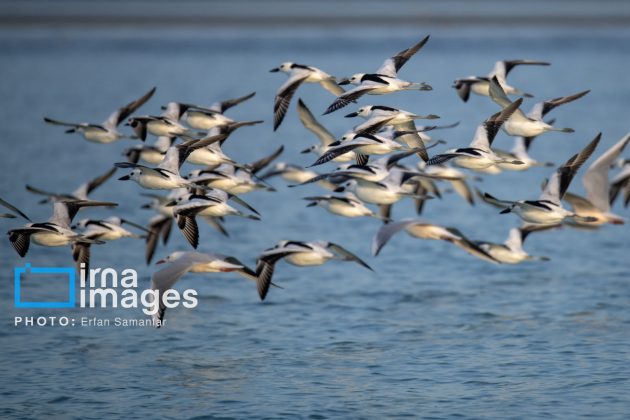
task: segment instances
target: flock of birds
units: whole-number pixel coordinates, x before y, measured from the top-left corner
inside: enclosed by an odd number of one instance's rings
[[[45,117],[47,123],[67,128],[66,133],[78,133],[91,142],[106,144],[123,139],[138,139],[143,142],[126,150],[127,161],[114,163],[112,170],[82,184],[71,193],[53,193],[28,185],[26,190],[44,197],[41,202],[53,204],[53,215],[45,222],[32,223],[26,214],[1,198],[0,203],[12,212],[0,217],[28,219],[29,224],[9,230],[9,241],[21,258],[25,256],[31,242],[46,247],[71,245],[77,267],[88,267],[92,246],[123,238],[140,238],[146,242],[146,261],[149,265],[160,241],[166,246],[174,220],[187,241],[196,249],[200,241],[198,219],[202,219],[227,236],[223,221],[228,215],[257,220],[260,215],[241,195],[257,190],[274,191],[268,180],[279,175],[294,187],[315,183],[331,193],[307,197],[308,205],[321,207],[335,215],[345,217],[375,217],[383,223],[371,242],[374,257],[396,233],[403,231],[416,238],[446,241],[489,263],[511,264],[548,258],[529,255],[522,246],[528,234],[568,224],[592,229],[607,223],[622,224],[625,219],[610,212],[612,203],[621,195],[626,208],[630,202],[630,160],[620,159],[630,133],[598,157],[582,176],[587,198],[568,192],[572,179],[597,148],[601,133],[552,173],[538,198],[506,200],[470,188],[468,180],[478,178],[457,168],[486,175],[552,165],[535,161],[528,153],[535,138],[549,131],[574,132],[569,128],[558,128],[544,119],[552,109],[583,97],[588,91],[536,103],[527,115],[520,109],[524,99],[533,96],[507,83],[507,76],[516,66],[550,64],[528,60],[498,61],[487,76],[461,78],[453,85],[462,101],[468,101],[471,93],[491,98],[500,109],[477,127],[470,143],[430,156],[429,150],[445,142],[432,140],[428,132],[457,125],[419,125],[417,120],[433,120],[440,117],[432,114],[425,115],[381,105],[364,105],[344,117],[364,120],[339,138],[326,130],[300,98],[296,106],[300,121],[320,142],[302,151],[318,155],[312,167],[332,162],[337,167],[321,173],[289,163],[275,162],[284,147],[252,163],[238,163],[222,151],[222,146],[237,128],[256,125],[263,121],[236,121],[225,115],[227,110],[250,99],[256,93],[206,106],[172,102],[163,107],[161,115],[133,115],[154,95],[156,88],[114,112],[104,123],[68,123]],[[370,270],[370,266],[343,246],[327,241],[284,240],[259,254],[254,270],[231,256],[180,250],[157,262],[167,266],[152,275],[152,289],[160,291],[160,308],[156,318],[162,322],[165,310],[161,294],[187,273],[234,272],[256,282],[260,300],[265,298],[271,286],[275,265],[281,260],[297,266],[316,266],[331,260],[353,261]],[[302,83],[317,83],[337,97],[323,114],[329,114],[358,101],[363,95],[383,95],[405,90],[431,91],[429,83],[404,81],[397,75],[407,61],[428,42],[429,36],[388,59],[373,73],[359,73],[341,80],[317,68],[288,62],[270,71],[287,73],[288,78],[276,93],[274,108],[274,132],[287,115],[293,96]],[[441,195],[440,182],[446,182],[471,205],[477,196],[482,200],[522,219],[522,226],[511,229],[505,243],[472,241],[455,227],[437,225],[418,219],[392,220],[392,205],[401,200],[414,199],[418,215],[428,200]],[[92,200],[89,195],[112,176],[118,167],[130,171],[118,179],[135,181],[151,201],[143,206],[156,212],[146,226],[120,217],[72,221],[80,209],[93,206],[116,207],[117,203]],[[513,149],[508,152],[491,147],[500,128],[515,139]],[[200,166],[183,176],[180,170],[185,162]],[[134,132],[126,135],[117,129],[124,121]],[[620,168],[613,180],[608,177],[610,169]],[[157,137],[151,145],[144,143],[149,135]],[[415,164],[402,164],[416,154]],[[508,95],[520,97],[512,102]],[[378,213],[368,205],[377,205]]]

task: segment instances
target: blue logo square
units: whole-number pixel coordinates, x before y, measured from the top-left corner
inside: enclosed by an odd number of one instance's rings
[[[30,263],[26,263],[24,267],[14,267],[14,304],[16,308],[71,308],[75,307],[75,280],[76,276],[74,267],[31,267]],[[68,281],[68,301],[48,302],[21,301],[21,275],[28,272],[34,274],[63,274],[67,275]]]

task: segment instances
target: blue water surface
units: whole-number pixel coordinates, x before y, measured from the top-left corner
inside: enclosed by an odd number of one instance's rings
[[[165,328],[14,326],[14,316],[123,317],[145,319],[140,309],[14,310],[12,268],[29,262],[34,266],[64,266],[70,264],[70,250],[32,246],[26,259],[20,259],[5,239],[0,243],[1,289],[0,415],[5,418],[244,418],[497,417],[501,418],[586,417],[627,418],[630,408],[630,291],[628,226],[607,226],[592,232],[567,229],[532,235],[525,245],[532,254],[550,256],[551,262],[504,266],[489,265],[444,242],[415,240],[401,233],[376,258],[370,257],[370,240],[381,224],[377,219],[341,219],[316,208],[306,208],[302,197],[322,192],[315,186],[290,189],[278,178],[275,193],[255,192],[245,198],[262,213],[262,221],[227,219],[228,239],[202,224],[200,250],[234,255],[252,266],[258,253],[281,239],[328,240],[347,246],[376,269],[372,273],[355,264],[332,262],[320,267],[298,268],[280,262],[275,281],[285,289],[272,289],[265,303],[259,302],[254,285],[233,274],[187,275],[177,287],[199,290],[198,308],[168,310]],[[461,122],[458,128],[435,133],[451,147],[468,144],[476,125],[498,109],[489,99],[475,96],[465,105],[450,86],[456,77],[487,73],[497,59],[527,58],[551,61],[552,67],[515,68],[510,81],[537,96],[524,104],[592,89],[584,99],[553,111],[559,125],[575,128],[575,134],[549,133],[537,140],[531,153],[539,160],[561,163],[603,131],[599,154],[630,130],[630,31],[622,29],[600,30],[525,28],[355,28],[347,29],[212,29],[16,29],[0,31],[0,90],[2,139],[0,195],[26,211],[33,220],[46,220],[51,208],[23,189],[25,184],[66,192],[90,177],[106,171],[132,141],[103,145],[89,143],[42,122],[42,117],[97,122],[105,119],[110,111],[157,85],[157,94],[140,112],[154,114],[169,100],[203,104],[256,91],[254,99],[229,112],[235,119],[265,119],[265,125],[238,130],[223,148],[231,156],[248,163],[284,145],[282,160],[307,166],[314,158],[298,153],[317,140],[301,126],[293,106],[277,133],[271,129],[273,96],[285,77],[267,71],[285,60],[311,64],[339,76],[377,68],[384,59],[431,32],[431,41],[400,71],[403,78],[431,83],[433,92],[407,92],[360,99],[360,104],[379,103],[442,116],[441,123]],[[471,238],[502,242],[518,219],[478,202],[473,208],[456,195],[447,193],[427,204],[423,219],[460,229]],[[127,239],[93,248],[92,266],[137,269],[141,288],[146,288],[155,266],[146,267],[142,241]],[[138,185],[111,180],[92,196],[121,203],[117,210],[87,210],[78,217],[120,215],[145,224],[149,218]],[[550,168],[536,168],[526,172],[487,176],[475,185],[500,197],[535,198]],[[308,84],[296,93],[319,116],[334,98],[318,86]],[[320,120],[339,136],[353,124],[339,111]],[[168,246],[159,248],[157,258],[190,247],[175,230]],[[414,217],[412,202],[404,201],[394,207],[395,218]],[[500,132],[496,147],[511,148],[511,138]],[[5,231],[20,224],[20,220],[0,219]],[[578,174],[571,190],[584,193]],[[618,204],[613,211],[627,217],[629,211]]]

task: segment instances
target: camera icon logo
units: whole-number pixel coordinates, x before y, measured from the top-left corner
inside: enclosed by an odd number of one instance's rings
[[[27,263],[22,267],[14,267],[14,306],[17,308],[71,308],[75,307],[75,282],[76,276],[74,267],[31,267],[31,263]],[[22,276],[27,273],[38,275],[61,275],[67,277],[68,291],[68,298],[64,301],[28,301],[22,300],[21,291],[21,286]]]

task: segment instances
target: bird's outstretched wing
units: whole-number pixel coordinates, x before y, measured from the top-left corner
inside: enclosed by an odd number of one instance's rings
[[[379,87],[374,86],[358,86],[346,92],[342,95],[337,98],[327,109],[324,113],[324,115],[331,113],[340,109],[355,101],[362,96],[378,88]]]
[[[308,72],[298,72],[293,75],[281,86],[276,94],[274,104],[274,132],[279,127],[285,117],[288,108],[293,96],[298,88],[308,76]]]
[[[378,69],[376,73],[386,75],[392,77],[396,77],[397,73],[404,64],[427,43],[430,37],[429,35],[423,38],[423,39],[413,46],[406,49],[400,52],[394,56],[385,60],[382,66]]]
[[[559,205],[567,190],[573,178],[579,169],[594,151],[601,138],[601,132],[588,145],[577,154],[573,156],[566,162],[553,174],[539,198],[541,200],[548,200]]]
[[[150,99],[156,91],[156,87],[154,87],[141,97],[131,102],[120,108],[112,113],[109,117],[103,124],[106,127],[112,129],[119,125],[120,123],[133,113]]]

